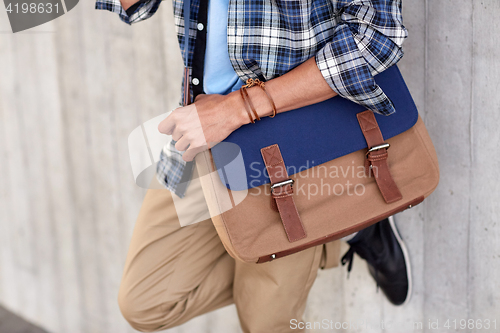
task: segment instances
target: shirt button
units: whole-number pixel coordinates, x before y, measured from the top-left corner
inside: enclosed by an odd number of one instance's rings
[[[202,23],[198,23],[197,25],[197,29],[200,31],[202,31],[204,29],[204,25]]]
[[[193,78],[192,80],[192,84],[196,86],[200,83],[199,79],[197,78]]]

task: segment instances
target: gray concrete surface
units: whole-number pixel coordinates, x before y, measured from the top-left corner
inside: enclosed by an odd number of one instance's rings
[[[46,331],[28,322],[11,312],[0,306],[0,333],[47,333]]]
[[[128,244],[144,192],[134,185],[128,159],[127,136],[137,125],[177,105],[182,65],[172,26],[170,2],[164,3],[156,17],[132,27],[122,24],[114,14],[94,11],[92,1],[87,1],[57,20],[28,32],[15,35],[0,33],[0,166],[0,267],[0,303],[52,332],[90,333],[133,332],[120,315],[115,299]],[[409,247],[413,268],[414,293],[411,302],[403,307],[393,307],[378,293],[362,261],[357,259],[348,281],[344,269],[321,271],[308,300],[306,321],[327,319],[340,322],[399,323],[422,323],[422,329],[352,327],[344,332],[477,332],[479,323],[496,320],[497,329],[480,331],[500,332],[500,247],[499,214],[500,184],[497,174],[500,164],[498,124],[500,120],[499,67],[500,42],[499,27],[500,2],[493,0],[404,0],[404,16],[410,35],[404,46],[405,54],[400,67],[437,149],[441,170],[441,182],[436,191],[422,204],[397,216],[398,225]],[[199,318],[169,332],[239,332],[235,308],[230,306]],[[0,32],[9,30],[5,12],[0,10]],[[461,319],[473,321],[472,327],[460,328]],[[439,329],[429,328],[429,320],[439,320]],[[448,319],[451,327],[443,327]]]

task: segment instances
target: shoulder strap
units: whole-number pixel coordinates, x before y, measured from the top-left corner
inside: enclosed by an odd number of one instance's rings
[[[185,64],[184,73],[184,94],[183,105],[185,106],[191,104],[190,81],[190,75],[188,65],[189,43],[189,36],[190,16],[190,12],[191,0],[184,0],[183,4],[184,18],[184,66]]]

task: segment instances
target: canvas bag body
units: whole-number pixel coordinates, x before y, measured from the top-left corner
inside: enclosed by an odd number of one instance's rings
[[[391,173],[402,195],[402,199],[390,204],[385,203],[374,178],[362,175],[366,156],[366,149],[359,150],[290,176],[295,182],[294,199],[306,233],[306,237],[296,242],[290,242],[284,230],[280,215],[271,205],[270,184],[266,184],[243,191],[234,191],[227,188],[218,175],[210,151],[199,154],[196,158],[196,162],[203,189],[214,225],[227,251],[232,257],[250,263],[261,263],[282,257],[305,249],[341,238],[353,232],[360,230],[389,216],[421,203],[436,187],[439,181],[439,172],[437,156],[434,147],[423,122],[420,116],[415,125],[408,130],[386,141],[391,145],[388,160]]]
[[[357,104],[338,97],[259,121],[239,128],[221,143],[196,157],[196,163],[206,201],[215,227],[228,253],[234,258],[251,263],[267,262],[311,247],[336,240],[422,202],[436,187],[439,181],[438,161],[434,147],[409,91],[397,66],[393,66],[375,77],[377,83],[392,101],[397,111],[391,116],[376,115]],[[271,182],[276,187],[285,179],[294,181],[293,186],[288,185],[277,187],[279,195],[293,191],[293,196],[286,195],[287,207],[278,211],[278,200],[271,197]],[[379,173],[376,181],[368,167],[378,165],[372,160],[384,155],[387,167]],[[272,164],[279,160],[285,170],[292,166],[292,171],[278,182]],[[253,165],[263,163],[268,171],[252,175]],[[390,145],[389,149],[379,148],[379,144]],[[270,159],[277,151],[279,156],[276,160]],[[274,176],[269,178],[269,169]],[[375,151],[368,154],[370,148]]]

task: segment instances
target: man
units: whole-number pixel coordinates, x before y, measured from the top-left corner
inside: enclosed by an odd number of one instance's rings
[[[188,76],[184,78],[191,86],[194,104],[176,109],[158,126],[161,132],[172,136],[172,144],[163,150],[158,169],[158,181],[169,190],[148,190],[133,235],[120,290],[119,301],[122,313],[134,328],[148,332],[174,327],[194,317],[235,302],[243,332],[289,332],[291,319],[301,320],[309,291],[319,268],[333,267],[338,264],[338,241],[322,245],[264,264],[247,264],[231,258],[225,250],[210,220],[180,228],[172,196],[184,197],[192,193],[202,193],[196,184],[187,182],[196,171],[191,160],[211,143],[221,141],[233,131],[251,121],[238,90],[248,78],[266,81],[266,88],[275,103],[277,113],[288,111],[325,100],[338,94],[381,114],[388,115],[395,111],[391,102],[373,80],[373,76],[394,64],[402,57],[401,45],[407,34],[401,19],[401,0],[372,1],[322,0],[299,1],[289,0],[191,0],[188,39],[185,38],[183,0],[173,0],[175,21],[180,47],[189,70]],[[371,273],[391,302],[400,304],[408,300],[410,283],[406,252],[393,222],[385,220],[360,232],[349,241],[351,248],[341,261],[350,265],[355,251],[367,260]],[[105,9],[118,13],[123,21],[130,24],[149,18],[158,10],[161,0],[97,0],[96,9]],[[258,87],[248,88],[249,97],[259,118],[272,115],[267,95]],[[190,213],[202,215],[205,209],[201,203],[190,205]]]

